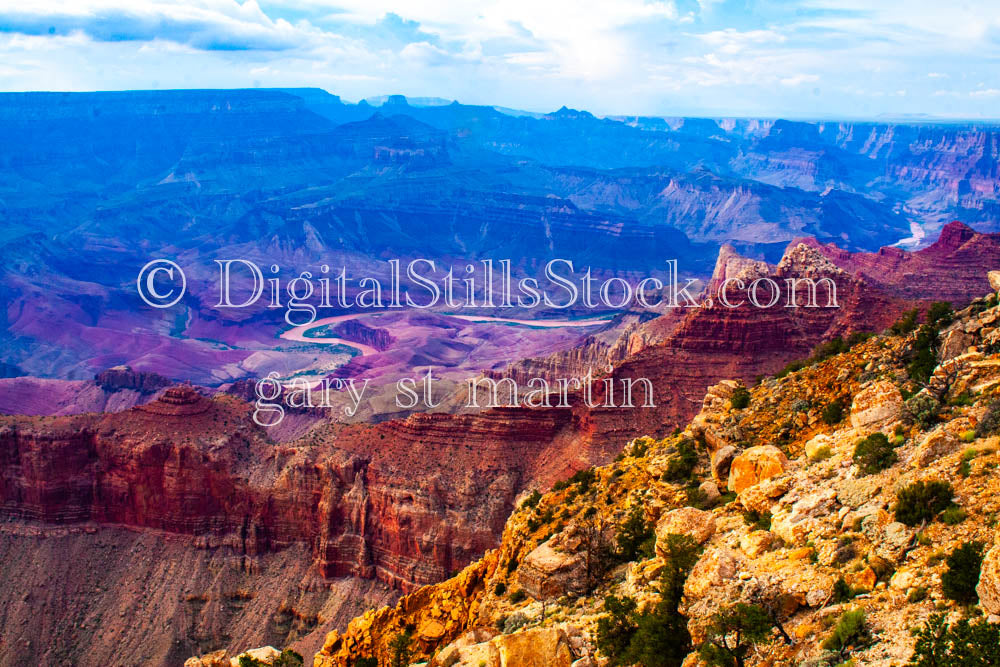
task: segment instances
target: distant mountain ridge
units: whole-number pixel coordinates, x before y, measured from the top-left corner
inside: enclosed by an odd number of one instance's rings
[[[558,256],[603,275],[636,279],[664,269],[664,259],[677,259],[685,273],[708,277],[721,244],[732,243],[748,256],[774,261],[788,242],[805,236],[852,251],[873,251],[908,240],[925,244],[949,220],[961,220],[984,232],[1000,230],[998,129],[987,126],[806,122],[767,119],[605,118],[566,108],[544,115],[509,115],[490,107],[458,104],[415,106],[396,96],[380,107],[348,103],[319,89],[0,93],[0,259],[10,270],[2,276],[3,362],[30,374],[81,380],[114,365],[155,358],[154,366],[135,366],[176,377],[182,367],[198,382],[229,382],[249,351],[232,346],[236,326],[272,329],[278,323],[265,312],[257,320],[209,312],[212,257],[238,255],[301,270],[325,261],[365,267],[374,258],[425,257],[456,262],[511,258],[528,274]],[[139,266],[160,255],[197,267],[182,312],[154,313],[137,300],[133,283]]]

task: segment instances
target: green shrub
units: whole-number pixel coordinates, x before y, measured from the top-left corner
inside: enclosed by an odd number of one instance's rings
[[[691,648],[686,619],[678,610],[683,594],[684,582],[698,559],[700,548],[691,537],[684,535],[669,535],[664,542],[664,567],[660,576],[659,591],[660,599],[652,609],[638,614],[636,602],[632,598],[611,596],[605,598],[604,608],[607,614],[598,619],[596,643],[599,650],[609,658],[609,666],[638,665],[645,667],[679,667]]]
[[[372,657],[361,657],[354,661],[353,667],[378,667],[378,662],[376,658]]]
[[[604,608],[605,614],[598,619],[596,645],[599,651],[609,658],[609,666],[618,667],[630,664],[628,650],[638,626],[637,619],[637,604],[635,600],[627,596],[618,597],[610,594],[604,601]]]
[[[961,457],[959,469],[959,474],[963,477],[968,477],[971,473],[971,461],[977,457],[978,451],[973,448],[969,448],[964,451]]]
[[[666,470],[663,475],[664,481],[677,482],[683,482],[689,480],[698,462],[698,457],[694,442],[689,438],[682,438],[677,445],[677,454],[670,459]]]
[[[927,382],[937,364],[937,352],[939,345],[939,333],[942,328],[951,322],[953,316],[949,302],[933,302],[926,312],[926,323],[920,327],[916,338],[908,353],[909,362],[907,369],[910,378],[916,382],[921,383]]]
[[[828,459],[832,456],[831,448],[827,445],[823,445],[817,449],[813,452],[812,456],[809,457],[811,461],[816,462]]]
[[[706,633],[707,637],[699,649],[699,655],[704,662],[713,667],[742,667],[745,663],[746,657],[756,644],[769,641],[773,624],[767,612],[761,606],[742,603],[737,604],[722,608],[711,617]]]
[[[826,342],[818,344],[813,350],[811,359],[815,361],[821,361],[849,350],[849,345],[842,338],[838,336]]]
[[[665,564],[658,585],[659,600],[652,610],[641,614],[637,619],[637,628],[630,644],[628,654],[631,661],[644,667],[680,667],[691,648],[691,641],[687,626],[687,618],[679,613],[679,606],[683,597],[684,583],[699,557],[700,547],[690,536],[673,534],[666,537],[663,546]]]
[[[916,587],[911,590],[907,595],[907,601],[910,603],[918,603],[926,599],[928,591],[926,587]]]
[[[983,546],[981,542],[974,541],[965,544],[953,551],[948,557],[946,562],[948,569],[941,577],[942,589],[946,597],[964,604],[974,603],[978,598],[976,590],[983,558]]]
[[[521,602],[526,599],[527,595],[522,589],[518,589],[511,592],[509,596],[509,601],[513,604],[517,604]]]
[[[567,481],[569,485],[577,485],[579,493],[587,493],[596,479],[596,473],[593,467],[585,469],[575,472]]]
[[[843,420],[847,401],[846,397],[839,397],[826,405],[823,410],[821,416],[824,423],[828,425],[833,425],[839,423]]]
[[[701,552],[701,547],[691,536],[678,534],[667,534],[661,543],[661,551],[663,555],[664,567],[660,574],[659,587],[660,596],[676,610],[679,606],[683,595],[683,589],[686,578],[697,562]]]
[[[904,335],[914,330],[919,312],[917,308],[904,312],[900,318],[890,326],[890,331],[895,335]]]
[[[897,499],[894,509],[896,519],[910,527],[916,526],[922,522],[931,520],[952,504],[953,489],[949,483],[935,480],[929,482],[919,481],[897,490]]]
[[[745,409],[749,405],[751,398],[749,390],[744,385],[738,385],[734,391],[730,399],[732,408],[739,410]]]
[[[685,489],[686,505],[700,509],[707,509],[715,503],[710,503],[707,494],[701,490],[699,486],[690,485]]]
[[[970,406],[975,404],[975,397],[967,389],[959,394],[951,397],[948,401],[949,405],[956,406]]]
[[[880,432],[876,432],[858,441],[853,456],[853,460],[865,474],[874,474],[890,467],[898,460],[895,449],[884,434]]]
[[[792,373],[802,369],[809,365],[808,360],[797,360],[788,363],[785,367],[774,376],[777,378],[782,378]]]
[[[619,526],[616,537],[618,556],[624,562],[637,560],[640,556],[644,558],[651,558],[654,554],[655,537],[653,524],[646,521],[642,507],[638,505],[633,505],[625,521]]]
[[[945,623],[945,615],[941,614],[931,617],[921,629],[914,631],[916,639],[914,651],[908,663],[909,667],[971,667],[1000,665],[1000,624],[992,624],[981,618],[971,623],[969,619],[962,619],[951,625]]]
[[[963,508],[959,506],[953,506],[944,510],[941,516],[941,521],[950,526],[957,525],[962,522],[967,518],[967,514]]]
[[[863,609],[856,609],[845,612],[840,618],[831,635],[824,640],[822,647],[827,650],[836,652],[842,658],[847,655],[853,650],[863,647],[870,639],[865,618],[865,613]]]
[[[921,392],[907,399],[904,405],[904,414],[909,422],[917,424],[920,428],[925,429],[931,425],[936,421],[940,408],[940,403],[932,396],[925,392]]]
[[[302,667],[304,663],[302,655],[292,649],[286,648],[276,657],[272,663],[272,667]]]
[[[770,511],[759,512],[752,510],[750,510],[743,513],[744,522],[756,530],[770,530],[772,518],[772,515]]]
[[[805,359],[789,362],[775,377],[780,378],[814,364],[818,363],[838,354],[845,352],[855,345],[871,337],[873,334],[869,332],[855,332],[850,335],[846,341],[839,336],[817,346],[813,350],[811,356]]]
[[[631,450],[631,456],[635,458],[643,458],[648,453],[649,447],[653,442],[652,438],[644,437],[633,439]]]
[[[866,331],[857,331],[850,334],[846,340],[848,348],[852,348],[857,345],[871,338],[875,335],[874,332]]]
[[[412,642],[412,635],[409,630],[405,630],[395,635],[389,642],[388,647],[390,654],[390,667],[406,667],[410,664],[413,654],[410,647]]]
[[[522,503],[521,506],[522,509],[531,509],[535,508],[538,504],[542,496],[538,490],[533,490],[525,499]]]
[[[528,617],[521,612],[514,612],[505,619],[502,631],[505,634],[510,634],[518,630],[528,623]]]
[[[808,400],[800,398],[797,398],[790,406],[790,410],[793,412],[808,412],[811,406]]]
[[[915,340],[908,353],[910,359],[907,369],[910,379],[918,383],[926,383],[937,365],[937,351],[939,344],[938,332],[930,325],[925,324],[921,327]]]
[[[851,586],[847,583],[845,579],[841,576],[834,585],[832,596],[832,601],[839,604],[853,599],[856,595],[856,593]]]
[[[926,313],[926,318],[927,324],[939,330],[949,324],[953,321],[953,314],[950,302],[937,301],[931,304]]]

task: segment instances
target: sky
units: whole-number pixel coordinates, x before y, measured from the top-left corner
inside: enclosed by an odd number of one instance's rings
[[[108,90],[184,88],[320,87],[351,101],[387,94],[441,98],[544,112],[567,106],[603,115],[679,115],[842,118],[878,118],[922,115],[958,119],[1000,119],[1000,0],[938,1],[908,0],[603,0],[513,0],[475,3],[468,0],[245,0],[0,0],[0,90]]]

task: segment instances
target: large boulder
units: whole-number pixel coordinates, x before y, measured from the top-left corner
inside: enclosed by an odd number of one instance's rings
[[[997,542],[986,554],[983,561],[978,585],[976,589],[981,605],[988,614],[1000,615],[1000,542]]]
[[[711,467],[713,477],[718,484],[726,484],[729,477],[731,465],[738,451],[733,445],[727,445],[715,451],[711,457]]]
[[[540,628],[499,636],[493,640],[499,649],[500,667],[569,667],[575,661],[566,633],[560,628],[550,627]]]
[[[498,635],[485,628],[476,628],[465,633],[456,640],[439,651],[428,663],[428,667],[480,667],[481,665],[498,666],[500,661],[499,652],[495,643],[489,640]]]
[[[524,559],[517,571],[518,584],[535,599],[546,599],[581,590],[584,586],[585,570],[582,554],[567,553],[556,549],[552,544],[552,539],[533,549]]]
[[[804,449],[807,457],[812,460],[825,451],[829,451],[833,449],[834,445],[834,441],[828,434],[820,433],[815,436],[805,443]]]
[[[429,663],[431,667],[570,667],[576,659],[572,645],[580,637],[571,636],[574,628],[568,626],[535,628],[523,631],[499,635],[479,643],[470,643],[466,641],[457,641],[441,650]]]
[[[853,428],[866,429],[875,428],[886,425],[900,418],[903,407],[903,400],[899,389],[891,382],[884,380],[870,385],[856,394],[852,402],[850,418]]]
[[[957,450],[961,444],[956,436],[944,427],[946,425],[940,425],[931,431],[919,442],[910,459],[910,463],[915,467],[925,467],[942,457],[947,455]]]
[[[943,335],[939,349],[939,361],[947,361],[966,353],[975,340],[973,336],[965,332],[960,327],[949,331]]]
[[[773,478],[767,479],[744,489],[738,494],[738,501],[746,510],[762,514],[771,510],[772,505],[792,487],[793,479],[786,477]]]
[[[756,558],[767,552],[773,546],[775,539],[774,534],[767,530],[755,530],[740,538],[740,548],[749,558]]]
[[[683,507],[671,511],[665,514],[658,522],[655,529],[656,539],[656,551],[661,557],[665,556],[663,545],[669,534],[680,534],[689,535],[700,544],[705,543],[714,533],[716,529],[715,519],[712,513],[691,507]]]
[[[762,445],[749,448],[734,458],[730,467],[728,482],[729,491],[738,493],[764,480],[778,475],[785,471],[789,460],[780,449],[771,445]]]
[[[771,530],[788,544],[797,545],[804,545],[813,533],[835,531],[833,520],[836,516],[837,502],[837,492],[832,489],[819,489],[800,498],[790,505],[785,505],[772,515]]]
[[[706,480],[699,485],[699,490],[704,496],[705,502],[713,506],[720,498],[721,496],[718,486],[714,481]]]
[[[991,287],[994,292],[1000,292],[1000,271],[992,270],[994,271],[989,271],[987,275],[989,283]]]
[[[710,591],[717,588],[734,579],[745,561],[740,553],[726,547],[721,547],[703,554],[692,570],[685,582],[684,589],[685,595],[689,601],[700,599]]]
[[[260,648],[250,649],[230,659],[230,663],[231,667],[239,667],[240,659],[243,656],[247,656],[266,665],[271,665],[281,652],[271,646],[266,646]]]
[[[902,562],[908,550],[913,546],[917,531],[894,519],[893,515],[884,509],[878,509],[861,517],[861,530],[872,543],[872,548],[869,554],[869,561],[876,556],[890,563],[897,563]]]

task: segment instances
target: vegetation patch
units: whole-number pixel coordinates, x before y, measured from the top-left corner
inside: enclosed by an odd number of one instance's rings
[[[911,527],[917,526],[924,521],[930,521],[952,504],[953,490],[949,482],[935,480],[930,482],[920,481],[911,484],[898,490],[894,512],[897,520]]]
[[[894,446],[889,441],[886,435],[880,432],[876,432],[862,439],[856,444],[853,459],[861,471],[867,474],[875,474],[890,467],[898,461]]]

